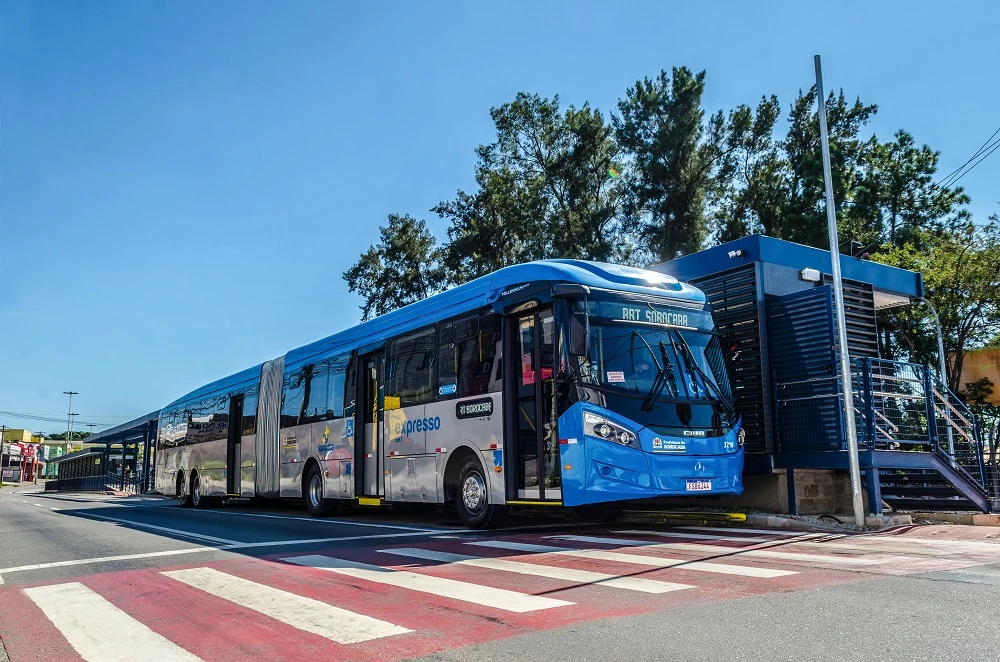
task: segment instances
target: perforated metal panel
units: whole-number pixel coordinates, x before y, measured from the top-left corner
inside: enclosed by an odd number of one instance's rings
[[[745,450],[749,453],[762,453],[766,451],[768,406],[765,396],[766,383],[762,368],[762,354],[758,290],[756,265],[752,263],[725,272],[689,281],[704,292],[712,306],[714,320],[722,338],[724,348],[736,350],[735,358],[730,362],[730,373],[734,394],[735,405],[742,417],[743,425],[747,432]]]
[[[878,349],[876,315],[873,287],[870,283],[865,283],[843,279],[845,317],[847,329],[849,354],[851,358],[871,357],[878,358]],[[824,283],[832,288],[832,276],[824,274]]]
[[[841,395],[835,341],[832,290],[828,287],[818,287],[767,300],[767,318],[769,337],[769,352],[774,380],[774,445],[780,452],[840,449],[842,437]]]

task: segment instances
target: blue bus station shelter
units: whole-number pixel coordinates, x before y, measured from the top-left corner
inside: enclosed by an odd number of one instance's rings
[[[708,298],[728,356],[736,402],[746,430],[746,505],[801,512],[849,512],[848,458],[831,269],[831,252],[755,234],[651,267],[702,289]],[[974,416],[947,387],[934,370],[925,366],[888,360],[880,356],[878,311],[910,304],[923,295],[922,274],[854,257],[841,256],[846,324],[855,398],[854,407],[870,513],[881,513],[884,503],[910,508],[992,508],[979,431]]]

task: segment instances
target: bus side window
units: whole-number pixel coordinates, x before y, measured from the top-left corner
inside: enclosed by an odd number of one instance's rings
[[[284,377],[280,423],[281,428],[292,427],[296,425],[303,399],[304,391],[304,382],[301,369],[287,372]]]
[[[435,342],[437,335],[435,328],[431,327],[397,339],[392,342],[386,372],[385,397],[385,410],[433,401],[437,393],[436,366],[437,347]]]
[[[344,417],[345,387],[346,376],[349,360],[348,356],[329,359],[329,374],[327,413],[328,420]]]
[[[241,434],[244,436],[256,434],[256,425],[258,394],[258,387],[254,386],[248,391],[244,395],[243,409],[241,426],[242,430]]]
[[[500,316],[488,310],[480,315],[478,332],[476,340],[477,368],[474,372],[472,382],[467,390],[468,395],[480,395],[489,392],[499,390],[499,381],[502,377],[500,345],[501,340],[500,329]]]
[[[438,389],[439,397],[463,396],[467,393],[472,374],[479,370],[480,362],[476,349],[479,321],[477,316],[472,316],[445,323],[441,328],[441,344],[439,348]]]

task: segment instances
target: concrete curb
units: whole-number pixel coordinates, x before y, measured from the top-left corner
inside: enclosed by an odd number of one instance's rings
[[[908,514],[913,518],[926,520],[936,522],[964,525],[1000,527],[1000,515],[996,514],[968,513],[913,512]]]
[[[830,532],[843,533],[847,531],[858,531],[851,522],[853,517],[845,515],[837,515],[838,520],[844,521],[844,525],[826,524],[797,519],[780,515],[749,513],[747,517],[747,524],[759,527],[808,532]],[[912,517],[908,514],[894,514],[878,516],[866,516],[865,521],[865,527],[871,529],[881,529],[899,526],[912,525]]]
[[[829,525],[800,520],[779,515],[755,513],[749,513],[746,520],[746,524],[754,527],[809,532],[835,532],[840,533],[844,532],[846,527],[833,524]]]

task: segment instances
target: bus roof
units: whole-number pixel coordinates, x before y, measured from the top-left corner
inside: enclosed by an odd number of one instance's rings
[[[508,267],[367,321],[320,340],[290,351],[285,356],[285,366],[293,365],[318,356],[335,354],[378,344],[396,335],[420,328],[436,321],[493,303],[510,287],[522,284],[571,283],[598,289],[619,291],[648,296],[665,297],[696,304],[705,304],[706,298],[701,291],[666,274],[633,267],[588,261],[564,259],[535,261]],[[197,389],[172,403],[168,407],[240,386],[259,377],[262,363],[254,367]]]

